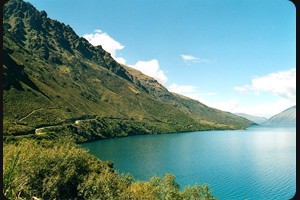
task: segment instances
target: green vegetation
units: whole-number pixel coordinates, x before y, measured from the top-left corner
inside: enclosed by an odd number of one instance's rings
[[[34,197],[45,199],[215,199],[206,185],[197,185],[180,190],[179,186],[175,181],[175,176],[171,174],[166,174],[164,178],[154,177],[145,182],[137,181],[129,174],[120,174],[114,169],[111,162],[103,162],[91,155],[85,150],[76,145],[70,138],[62,138],[55,142],[42,140],[40,141],[24,139],[16,143],[5,143],[3,156],[3,192],[6,197],[10,199],[31,199]]]
[[[68,136],[74,138],[75,142],[79,143],[103,139],[120,137],[124,137],[133,135],[150,134],[165,133],[184,132],[187,130],[191,131],[194,130],[209,130],[216,129],[216,124],[212,124],[211,122],[202,122],[202,126],[198,125],[183,126],[179,123],[166,123],[144,120],[138,121],[131,119],[127,119],[107,117],[96,117],[90,116],[90,118],[84,118],[80,120],[71,120],[68,122],[51,126],[46,126],[41,128],[35,129],[30,129],[26,126],[19,125],[17,126],[13,126],[14,129],[18,128],[18,132],[8,135],[4,135],[3,139],[6,142],[13,140],[17,140],[21,139],[25,137],[39,140],[43,139],[48,140],[56,140],[62,137]],[[224,129],[228,129],[228,126],[219,126],[218,130]]]
[[[175,94],[171,93],[154,79],[126,66],[118,64],[101,46],[95,47],[88,43],[85,39],[78,36],[71,27],[52,19],[47,18],[46,11],[39,12],[32,5],[21,0],[10,0],[4,7],[3,25],[4,29],[3,46],[4,91],[3,95],[4,115],[4,133],[5,137],[34,134],[35,129],[48,126],[59,125],[66,126],[59,129],[74,130],[73,135],[83,130],[90,130],[86,139],[81,133],[81,140],[97,139],[147,133],[151,134],[201,130],[226,129],[242,129],[250,126],[251,122],[245,119],[207,106],[197,101]],[[107,124],[114,124],[117,119],[127,120],[128,124],[126,129],[103,132],[98,132],[96,124],[105,127],[105,123],[86,121],[82,128],[72,125],[77,119],[81,119],[92,116],[94,119],[99,118],[113,119]],[[129,129],[134,131],[138,125],[138,133],[131,131],[125,132]],[[129,128],[130,123],[133,127]]]
[[[190,187],[180,190],[174,176],[168,173],[164,178],[154,177],[146,182],[137,181],[128,174],[120,174],[112,168],[112,162],[102,162],[79,147],[75,143],[115,137],[121,137],[130,135],[168,133],[202,130],[241,129],[247,128],[253,123],[240,117],[207,106],[199,102],[170,92],[155,80],[115,61],[101,46],[95,47],[77,35],[70,26],[48,18],[45,11],[39,12],[32,5],[21,0],[11,0],[3,7],[3,80],[3,107],[4,113],[3,126],[4,140],[3,193],[10,199],[31,199],[35,197],[45,199],[214,199],[206,185]]]

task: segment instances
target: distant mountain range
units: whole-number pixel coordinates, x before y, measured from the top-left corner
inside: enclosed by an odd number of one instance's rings
[[[267,121],[263,123],[264,125],[277,126],[296,126],[296,106],[293,106],[273,116],[267,120]]]
[[[3,39],[3,76],[4,134],[6,138],[18,135],[28,135],[34,137],[53,137],[63,134],[71,134],[79,141],[84,141],[105,138],[139,134],[167,133],[199,130],[242,129],[249,127],[253,122],[233,114],[209,107],[197,101],[178,94],[172,93],[154,79],[143,74],[136,70],[118,63],[100,46],[93,46],[85,39],[77,35],[70,26],[47,17],[47,13],[43,11],[39,12],[32,5],[21,0],[11,0],[3,7],[3,26],[4,30]]]
[[[289,108],[269,118],[255,116],[243,113],[236,113],[234,114],[245,118],[251,121],[257,123],[255,124],[274,126],[295,126],[296,124],[296,106],[293,106]]]
[[[267,122],[268,118],[256,116],[251,115],[243,113],[234,113],[234,114],[245,118],[256,123],[257,124],[263,124],[266,120]]]

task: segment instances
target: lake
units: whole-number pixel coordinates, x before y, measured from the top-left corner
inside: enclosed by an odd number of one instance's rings
[[[176,180],[182,188],[188,185],[194,185],[197,181],[200,185],[205,183],[209,185],[213,195],[220,199],[273,199],[283,200],[292,198],[296,191],[296,127],[291,127],[277,128],[273,127],[257,126],[253,126],[246,130],[222,131],[205,131],[170,134],[148,135],[132,136],[123,138],[103,140],[82,144],[82,147],[88,149],[90,153],[95,155],[102,160],[111,160],[114,164],[114,168],[120,172],[131,173],[137,180],[147,180],[154,175],[163,176],[167,173],[172,173],[176,176]]]

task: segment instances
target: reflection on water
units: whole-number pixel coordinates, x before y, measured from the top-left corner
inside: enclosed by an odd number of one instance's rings
[[[115,168],[122,172],[131,172],[138,180],[146,180],[155,175],[162,176],[166,173],[170,172],[176,175],[176,180],[182,186],[193,185],[197,182],[201,184],[206,183],[211,186],[213,194],[220,199],[281,199],[279,200],[290,199],[295,193],[296,189],[296,131],[295,127],[289,128],[276,128],[272,127],[255,126],[247,130],[223,131],[208,131],[173,134],[151,135],[136,136],[99,141],[83,144],[83,147],[89,149],[91,153],[103,160],[113,160]]]

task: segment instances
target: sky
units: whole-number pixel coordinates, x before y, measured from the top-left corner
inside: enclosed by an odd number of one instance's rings
[[[50,18],[57,20],[71,26],[78,35],[84,37],[93,45],[101,45],[107,51],[119,62],[132,67],[156,79],[170,91],[182,94],[197,100],[209,106],[234,113],[243,113],[268,118],[296,104],[296,9],[293,3],[287,0],[144,0],[28,0],[39,10],[45,10]]]

